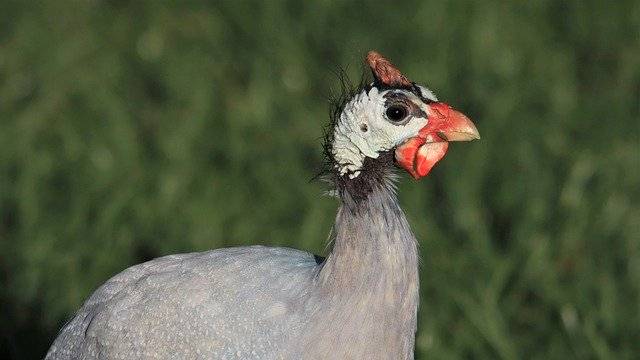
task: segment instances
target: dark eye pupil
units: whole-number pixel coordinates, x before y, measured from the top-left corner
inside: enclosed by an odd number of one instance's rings
[[[404,107],[395,105],[396,106],[390,106],[386,111],[386,115],[390,120],[395,121],[399,121],[405,118],[406,116],[406,110]]]

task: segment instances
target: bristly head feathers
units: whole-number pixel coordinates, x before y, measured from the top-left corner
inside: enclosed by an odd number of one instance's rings
[[[331,89],[329,97],[329,123],[323,129],[323,149],[324,167],[319,175],[323,177],[328,173],[334,173],[337,164],[332,152],[332,146],[334,138],[334,131],[346,104],[354,98],[358,94],[370,88],[372,84],[370,77],[367,72],[363,70],[358,82],[354,83],[349,77],[345,69],[339,68],[333,72],[337,78],[339,87]]]
[[[365,171],[364,175],[354,181],[340,174],[336,171],[338,164],[333,153],[333,145],[336,126],[346,105],[358,94],[369,91],[374,86],[385,86],[381,84],[376,85],[376,80],[371,78],[370,73],[364,68],[358,81],[354,82],[343,68],[338,68],[334,73],[338,81],[338,87],[332,89],[329,98],[329,122],[323,129],[323,168],[316,178],[333,186],[326,194],[333,197],[339,197],[347,193],[352,200],[357,202],[365,198],[371,190],[372,185],[379,183],[395,192],[398,175],[395,167],[391,166],[393,162],[393,152],[387,152],[381,155],[379,159],[366,159],[364,166],[371,171]]]

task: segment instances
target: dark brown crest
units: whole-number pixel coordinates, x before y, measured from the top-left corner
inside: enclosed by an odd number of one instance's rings
[[[366,57],[366,62],[370,67],[376,80],[385,85],[391,87],[411,87],[412,83],[388,60],[376,51],[369,51]]]

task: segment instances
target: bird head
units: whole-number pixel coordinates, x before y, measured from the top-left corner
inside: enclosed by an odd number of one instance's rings
[[[375,51],[370,51],[365,59],[373,74],[374,81],[352,97],[344,106],[334,127],[331,151],[340,175],[355,178],[359,176],[366,158],[378,158],[381,153],[393,151],[396,164],[405,170],[416,179],[426,176],[447,151],[449,142],[456,141],[468,141],[480,138],[479,132],[471,121],[463,114],[437,99],[433,92],[423,86],[410,81],[388,60]]]

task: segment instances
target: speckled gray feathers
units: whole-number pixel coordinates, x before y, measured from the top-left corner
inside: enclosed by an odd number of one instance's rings
[[[371,359],[412,359],[418,296],[417,256],[416,243],[390,186],[382,182],[374,185],[370,196],[356,202],[345,199],[337,215],[333,250],[322,264],[318,264],[312,254],[292,249],[256,246],[222,249],[207,252],[167,256],[132,267],[115,276],[97,290],[63,329],[49,351],[47,359]]]
[[[292,249],[254,246],[214,250],[208,252],[166,256],[128,269],[109,280],[90,297],[77,314],[62,331],[50,350],[48,359],[113,359],[154,358],[171,359],[200,358],[268,358],[278,352],[286,338],[302,321],[293,310],[299,306],[295,302],[303,298],[314,280],[318,265],[310,254]]]

